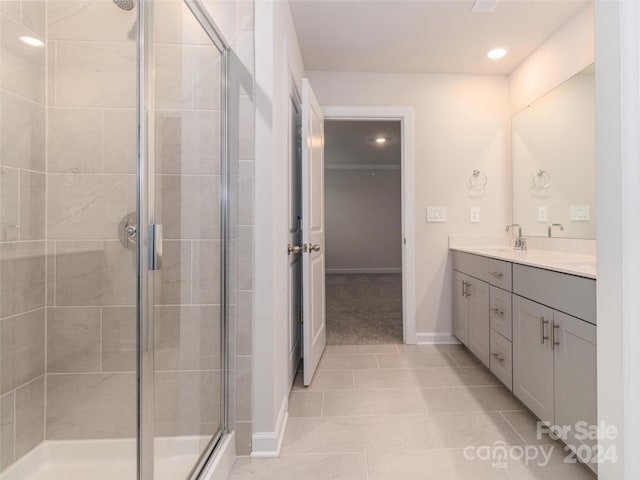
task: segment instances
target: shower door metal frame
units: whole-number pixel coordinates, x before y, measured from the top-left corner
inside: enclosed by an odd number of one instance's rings
[[[155,112],[154,91],[154,0],[140,0],[138,4],[137,57],[138,76],[137,91],[138,126],[137,185],[138,238],[137,247],[137,343],[138,347],[137,388],[138,439],[137,444],[137,480],[154,480],[154,419],[155,335],[154,331],[155,317],[155,252],[151,244],[155,222],[155,193],[154,116]],[[194,480],[200,477],[221,440],[228,431],[229,424],[228,397],[229,390],[228,357],[228,318],[227,283],[229,183],[228,132],[228,57],[230,46],[200,0],[182,0],[221,54],[221,115],[220,228],[220,373],[220,428],[212,438],[189,474],[186,480]]]

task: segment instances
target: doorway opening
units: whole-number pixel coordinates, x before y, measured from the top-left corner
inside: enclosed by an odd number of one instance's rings
[[[325,121],[325,162],[326,290],[327,345],[387,344],[403,342],[402,249],[402,127],[400,120],[335,119]]]

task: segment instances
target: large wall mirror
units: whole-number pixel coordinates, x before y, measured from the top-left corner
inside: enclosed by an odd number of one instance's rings
[[[545,236],[595,239],[596,230],[595,205],[595,125],[594,66],[591,65],[526,108],[514,115],[512,121],[513,201],[513,221],[521,225],[525,236]],[[550,229],[552,224],[559,224]]]

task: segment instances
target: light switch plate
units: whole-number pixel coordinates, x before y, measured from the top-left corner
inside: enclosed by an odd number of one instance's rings
[[[571,221],[590,221],[590,205],[570,205],[570,215]]]
[[[434,222],[438,222],[442,223],[447,221],[447,208],[443,206],[427,206],[427,222],[430,223]]]
[[[548,222],[548,210],[547,206],[538,206],[538,222]]]
[[[470,209],[470,222],[473,223],[480,223],[480,207],[478,206],[471,206]]]

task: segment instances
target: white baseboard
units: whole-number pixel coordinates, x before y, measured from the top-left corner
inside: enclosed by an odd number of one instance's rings
[[[343,269],[327,268],[325,271],[326,274],[402,274],[402,268],[351,268]]]
[[[439,344],[460,344],[459,340],[451,334],[447,333],[416,333],[416,342],[418,345]]]
[[[271,432],[257,432],[252,435],[252,450],[251,457],[256,458],[272,458],[279,457],[288,418],[288,400],[286,397],[282,403],[275,427],[275,431]]]
[[[202,480],[226,480],[231,472],[236,459],[235,431],[224,436],[220,445],[201,476]]]

